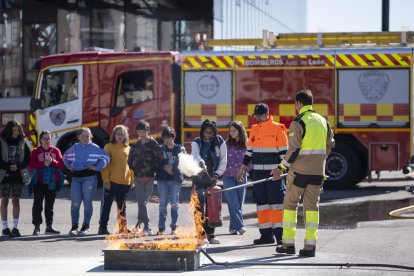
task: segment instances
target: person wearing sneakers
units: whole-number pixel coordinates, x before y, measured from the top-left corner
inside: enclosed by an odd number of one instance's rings
[[[253,115],[258,123],[253,125],[250,132],[243,164],[238,173],[238,179],[242,180],[247,166],[252,161],[252,176],[254,181],[261,180],[270,177],[271,170],[277,167],[278,164],[286,153],[288,142],[286,129],[284,125],[273,121],[273,117],[269,114],[269,107],[264,103],[260,103],[255,106]],[[260,237],[252,242],[257,245],[266,244],[273,244],[276,238],[277,244],[282,244],[282,205],[285,192],[285,186],[284,179],[276,181],[268,181],[257,184],[253,186],[253,196],[257,206],[257,214]]]
[[[184,147],[173,142],[176,136],[175,130],[167,127],[162,130],[162,138],[164,143],[161,147],[163,154],[163,161],[156,174],[158,192],[160,197],[158,230],[157,235],[161,235],[164,234],[165,228],[165,223],[168,212],[167,211],[167,206],[169,202],[171,206],[170,214],[171,212],[171,234],[176,235],[179,203],[179,196],[183,179],[183,175],[178,168],[179,161],[178,156],[179,153],[186,153]]]
[[[153,191],[154,179],[155,173],[162,161],[163,155],[158,143],[155,139],[149,136],[150,129],[150,125],[146,120],[141,120],[136,124],[136,129],[138,137],[138,141],[131,145],[131,151],[128,160],[128,164],[134,172],[135,191],[138,203],[138,220],[135,229],[140,229],[142,223],[144,224],[143,233],[145,235],[152,235],[147,209],[148,202]]]
[[[101,171],[110,161],[109,155],[97,145],[92,142],[92,134],[90,128],[83,128],[79,130],[78,138],[79,142],[75,144],[66,151],[63,156],[65,166],[70,170],[72,175],[71,192],[71,211],[72,227],[69,232],[69,235],[77,236],[86,234],[89,230],[93,209],[92,201],[97,187],[97,171]],[[83,201],[84,207],[84,215],[82,227],[78,231],[80,206]]]
[[[117,220],[119,233],[128,233],[126,214],[126,202],[129,190],[134,187],[134,182],[133,173],[130,169],[127,162],[130,151],[129,142],[129,136],[127,127],[123,125],[118,125],[114,127],[111,137],[110,143],[107,144],[104,149],[108,154],[110,158],[109,164],[102,171],[102,177],[104,186],[103,196],[102,194],[101,210],[98,234],[110,234],[107,227],[112,204],[115,198],[117,206]]]
[[[209,223],[207,209],[207,202],[205,193],[208,187],[217,185],[218,179],[225,171],[227,163],[227,151],[226,144],[223,138],[219,135],[217,133],[216,123],[207,119],[201,124],[200,136],[194,139],[191,144],[192,154],[193,157],[204,170],[197,177],[193,177],[193,185],[197,193],[199,202],[198,211],[201,212],[204,222],[203,226],[206,238],[210,244],[220,244],[220,240],[216,238],[215,233],[214,235],[216,225]]]
[[[29,197],[33,191],[34,198],[32,210],[32,222],[34,226],[33,235],[38,236],[40,233],[40,226],[42,222],[43,199],[45,202],[45,206],[44,210],[46,221],[46,227],[45,234],[61,234],[58,230],[54,229],[52,225],[54,212],[53,211],[56,196],[57,192],[62,189],[65,176],[60,171],[64,165],[61,153],[59,149],[51,145],[51,133],[45,130],[40,133],[39,138],[41,145],[32,151],[28,168],[36,172],[32,177],[28,187]]]
[[[312,109],[313,97],[310,90],[302,90],[297,93],[295,97],[295,106],[299,115],[292,122],[289,129],[289,144],[287,153],[276,169],[272,170],[273,179],[279,179],[284,170],[288,170],[287,183],[287,190],[283,204],[283,246],[275,248],[277,253],[295,254],[295,246],[297,215],[297,209],[300,200],[303,194],[303,215],[305,222],[305,227],[306,231],[303,249],[299,251],[299,255],[305,257],[314,257],[315,253],[319,222],[319,200],[325,173],[325,166],[326,158],[330,153],[335,144],[333,133],[327,120]]]
[[[225,189],[237,186],[246,183],[246,172],[244,175],[242,180],[238,182],[237,173],[241,166],[246,149],[247,135],[243,123],[240,121],[234,121],[230,123],[229,131],[229,135],[226,142],[227,150],[227,164],[226,169],[223,175],[223,188]],[[243,235],[246,231],[246,229],[243,220],[243,207],[246,191],[246,187],[236,189],[224,193],[227,203],[230,217],[229,232],[234,235],[238,233]]]
[[[1,207],[1,215],[3,227],[2,234],[3,236],[14,237],[20,237],[21,235],[18,226],[20,210],[20,199],[22,192],[23,186],[29,182],[30,180],[29,172],[27,167],[30,159],[30,149],[26,142],[24,133],[21,124],[14,120],[8,121],[1,135],[0,142],[0,185]],[[9,229],[7,216],[8,214],[8,206],[10,195],[12,198],[13,230]]]

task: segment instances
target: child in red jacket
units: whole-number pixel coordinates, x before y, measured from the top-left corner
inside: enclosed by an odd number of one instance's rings
[[[60,171],[64,165],[61,153],[59,149],[51,145],[51,133],[46,130],[41,132],[39,139],[40,139],[41,145],[32,151],[29,164],[29,168],[36,171],[29,185],[29,194],[33,189],[34,199],[32,211],[32,216],[34,227],[33,235],[38,236],[40,233],[40,224],[42,224],[42,219],[43,199],[45,199],[45,207],[46,227],[45,234],[60,234],[60,232],[52,227],[53,221],[53,209],[57,191],[61,189],[64,181],[64,176]]]

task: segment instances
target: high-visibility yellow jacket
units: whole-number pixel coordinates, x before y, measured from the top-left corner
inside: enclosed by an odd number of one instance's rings
[[[247,145],[247,148],[243,162],[243,164],[247,166],[250,161],[253,163],[252,169],[257,171],[270,170],[276,168],[286,153],[288,144],[287,134],[285,125],[280,123],[274,122],[271,115],[267,121],[252,125]]]
[[[306,105],[300,111],[300,113],[291,124],[289,128],[289,143],[288,150],[280,165],[283,168],[287,168],[301,174],[310,175],[324,175],[325,169],[325,161],[331,150],[335,145],[333,133],[329,124],[325,118],[314,111],[311,105]]]

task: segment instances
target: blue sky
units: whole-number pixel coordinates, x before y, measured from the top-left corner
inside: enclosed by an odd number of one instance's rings
[[[347,31],[351,32],[360,31],[381,31],[381,24],[382,0],[307,0],[307,32],[315,32],[319,31],[328,32],[343,32]],[[390,0],[390,31],[401,31],[401,26],[407,26],[412,31],[414,31],[414,0]]]

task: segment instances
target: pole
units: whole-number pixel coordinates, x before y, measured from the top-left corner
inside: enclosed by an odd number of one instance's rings
[[[388,32],[389,30],[389,11],[390,9],[389,0],[382,0],[382,31],[384,32]]]
[[[206,194],[208,195],[212,195],[218,193],[226,192],[232,190],[241,188],[247,186],[252,186],[256,184],[258,184],[264,182],[273,180],[273,177],[268,177],[270,178],[267,178],[259,180],[253,182],[249,182],[244,184],[220,190],[209,193]],[[285,173],[280,175],[282,178],[288,175]]]

